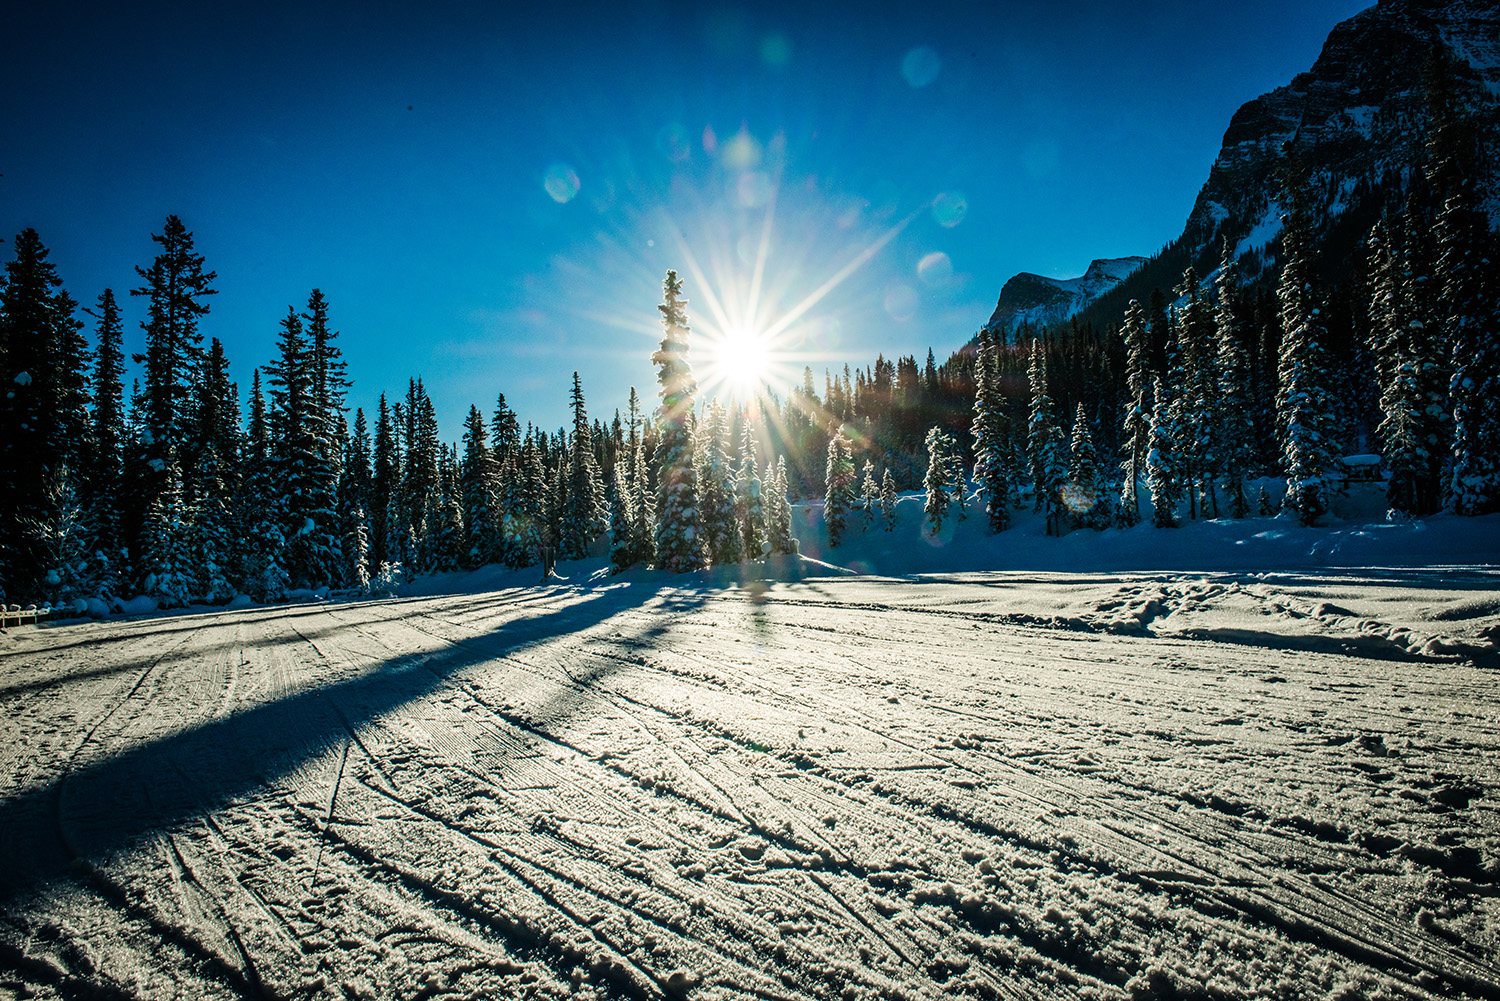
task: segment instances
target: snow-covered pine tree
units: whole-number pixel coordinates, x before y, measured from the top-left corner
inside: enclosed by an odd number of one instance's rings
[[[1452,468],[1450,491],[1452,509],[1459,515],[1472,516],[1500,510],[1500,307],[1500,280],[1497,276],[1496,240],[1488,225],[1470,177],[1455,177],[1437,219],[1436,306],[1441,328],[1451,348]]]
[[[675,271],[668,270],[664,280],[664,302],[659,305],[664,329],[663,341],[651,360],[657,365],[661,401],[657,415],[658,432],[655,461],[658,472],[656,551],[658,567],[675,572],[691,571],[708,565],[700,524],[698,485],[694,466],[691,426],[696,386],[687,357],[689,328],[681,292],[683,286]]]
[[[788,491],[788,475],[784,455],[778,455],[773,473],[768,468],[768,474],[764,479],[766,490],[766,531],[772,554],[791,554],[796,544],[791,534],[791,512]]]
[[[343,554],[346,561],[345,585],[358,594],[368,594],[370,587],[370,554],[368,521],[362,503],[356,499],[347,511],[344,518],[345,533],[343,541]]]
[[[491,450],[497,468],[504,465],[507,460],[519,452],[521,441],[521,433],[518,419],[514,410],[509,407],[503,393],[498,393],[496,407],[492,415],[491,432]]]
[[[990,532],[1000,532],[1009,527],[1014,499],[1014,489],[1011,465],[1013,455],[1006,401],[999,385],[998,351],[994,333],[982,328],[979,335],[979,352],[976,360],[974,418],[972,426],[975,454],[974,478],[979,482]]]
[[[1189,509],[1192,517],[1218,517],[1216,485],[1220,463],[1218,444],[1214,434],[1218,402],[1218,386],[1214,327],[1207,303],[1203,300],[1197,270],[1190,266],[1183,271],[1182,283],[1175,291],[1185,300],[1176,323],[1183,379],[1174,389],[1178,394],[1179,455],[1189,496]]]
[[[1069,484],[1063,490],[1064,503],[1070,513],[1074,526],[1101,529],[1109,527],[1113,520],[1108,493],[1102,470],[1099,466],[1088,419],[1081,401],[1077,404],[1070,447]]]
[[[376,426],[372,451],[372,468],[371,491],[368,510],[371,532],[371,567],[377,573],[385,564],[399,558],[390,555],[387,546],[391,528],[388,517],[400,478],[400,463],[394,422],[386,396],[382,392],[378,401]]]
[[[1239,318],[1239,281],[1231,244],[1226,236],[1222,245],[1220,266],[1216,280],[1216,312],[1218,393],[1214,441],[1218,450],[1218,466],[1231,518],[1241,519],[1249,516],[1250,510],[1243,483],[1249,474],[1254,452],[1254,429],[1251,417],[1251,373],[1243,328]]]
[[[837,548],[846,530],[849,511],[852,505],[855,474],[851,445],[839,426],[832,431],[827,451],[824,505],[824,518],[830,548]]]
[[[23,525],[27,540],[38,561],[38,597],[56,607],[75,599],[91,596],[100,592],[99,572],[104,568],[93,556],[94,536],[86,513],[78,500],[69,468],[63,463],[45,472],[42,516]]]
[[[1432,303],[1437,327],[1448,346],[1451,363],[1449,389],[1452,418],[1451,461],[1448,504],[1455,513],[1471,517],[1500,509],[1500,304],[1500,254],[1485,211],[1485,193],[1479,185],[1485,153],[1482,133],[1459,87],[1453,86],[1458,74],[1449,48],[1436,44],[1424,71],[1424,80],[1429,112],[1427,151],[1431,167],[1427,178],[1441,204],[1433,228],[1436,247]]]
[[[1370,348],[1381,393],[1381,418],[1377,430],[1382,456],[1390,475],[1387,487],[1388,513],[1399,518],[1431,513],[1441,507],[1441,464],[1451,440],[1446,378],[1431,378],[1432,374],[1445,369],[1429,348],[1438,325],[1433,322],[1426,290],[1431,281],[1413,272],[1425,271],[1421,236],[1409,226],[1404,254],[1392,228],[1378,222],[1370,235],[1371,283]],[[1429,390],[1440,392],[1441,398],[1427,407]]]
[[[886,468],[883,473],[881,483],[880,504],[884,530],[890,532],[894,531],[896,519],[896,507],[898,496],[894,477],[890,469]]]
[[[573,415],[573,429],[569,455],[566,501],[559,512],[559,558],[579,559],[587,556],[594,541],[608,529],[609,521],[608,508],[594,446],[593,433],[587,414],[579,376],[575,370],[570,398]]]
[[[345,401],[351,383],[347,377],[347,366],[337,345],[338,332],[330,329],[327,302],[320,289],[314,288],[309,295],[306,312],[302,314],[305,326],[310,377],[310,429],[316,444],[317,461],[312,471],[313,505],[319,513],[314,516],[322,565],[317,576],[320,583],[334,583],[342,577],[345,561],[341,552],[343,532],[338,502],[338,486],[344,446],[348,434]]]
[[[335,482],[322,433],[323,419],[314,408],[312,355],[299,314],[289,306],[278,337],[278,359],[265,367],[271,398],[271,465],[274,473],[279,507],[283,514],[282,534],[287,542],[284,567],[294,584],[310,587],[331,583],[341,564],[334,493]]]
[[[880,504],[880,487],[874,475],[874,466],[872,460],[866,459],[862,472],[859,503],[861,532],[868,532],[875,519]]]
[[[742,533],[743,551],[746,559],[760,559],[764,553],[764,546],[766,542],[765,511],[762,482],[758,470],[756,445],[753,422],[747,418],[742,425],[740,463],[736,480],[737,492],[737,511]]]
[[[1319,296],[1313,284],[1312,267],[1308,255],[1304,225],[1297,210],[1283,217],[1283,270],[1278,290],[1283,334],[1280,359],[1279,424],[1283,430],[1288,478],[1287,501],[1303,524],[1314,524],[1331,509],[1333,485],[1330,476],[1336,472],[1338,456],[1334,399],[1330,386],[1328,335]]]
[[[1176,408],[1168,384],[1158,376],[1154,381],[1154,400],[1152,412],[1150,447],[1146,460],[1147,479],[1154,509],[1153,525],[1159,528],[1176,527],[1180,524],[1177,511],[1185,490],[1177,449],[1178,430],[1175,421]]]
[[[134,360],[145,365],[144,447],[148,474],[142,499],[149,504],[164,483],[166,464],[179,460],[190,437],[193,390],[199,377],[202,354],[198,320],[209,312],[207,297],[218,293],[211,286],[217,273],[204,270],[204,257],[194,252],[193,235],[176,215],[168,215],[161,234],[152,234],[151,239],[161,247],[150,268],[135,268],[144,285],[130,294],[148,297],[149,318],[142,323],[146,341],[146,353],[134,355]]]
[[[1126,383],[1128,393],[1123,431],[1124,477],[1120,502],[1115,512],[1119,527],[1130,527],[1140,522],[1138,486],[1149,444],[1151,407],[1149,365],[1150,346],[1144,310],[1138,300],[1131,299],[1126,309],[1123,336],[1126,354]]]
[[[955,447],[950,434],[935,426],[927,433],[928,468],[924,483],[926,494],[925,512],[930,533],[935,535],[940,532],[952,500],[951,457]]]
[[[463,520],[462,495],[456,450],[439,445],[439,472],[437,489],[431,499],[428,511],[424,518],[428,533],[424,571],[440,573],[458,569],[466,538]]]
[[[193,562],[189,534],[189,513],[185,510],[181,475],[174,460],[168,462],[161,488],[148,509],[142,535],[142,568],[145,572],[143,591],[166,608],[181,607],[192,601],[193,583]]]
[[[488,434],[484,419],[477,407],[472,405],[467,417],[463,441],[465,448],[460,477],[466,538],[462,554],[462,565],[470,569],[497,561],[499,545],[495,507],[498,475],[488,444]]]
[[[74,470],[85,469],[84,444],[87,438],[87,345],[74,314],[77,305],[66,292],[35,230],[27,229],[16,236],[14,261],[7,262],[5,280],[0,281],[0,327],[4,332],[4,370],[0,372],[0,577],[4,577],[11,599],[36,597],[43,555],[34,548],[28,525],[49,518],[48,477],[65,464]]]
[[[96,347],[92,385],[93,413],[90,454],[85,458],[79,492],[95,530],[98,549],[109,561],[114,572],[123,570],[124,540],[121,533],[120,508],[124,501],[124,444],[126,436],[123,394],[123,330],[119,309],[112,290],[107,289],[98,296],[97,309],[87,311],[98,320],[95,330]]]
[[[1028,426],[1028,457],[1034,479],[1036,495],[1035,511],[1045,512],[1048,535],[1061,533],[1061,510],[1060,491],[1065,480],[1067,466],[1064,440],[1055,415],[1053,402],[1049,392],[1046,353],[1039,339],[1033,338],[1028,372],[1031,395],[1031,402]]]
[[[619,463],[610,475],[607,488],[611,497],[610,510],[610,557],[612,572],[619,573],[637,564],[639,548],[638,539],[635,533],[635,516],[632,505],[632,495],[627,481],[622,474],[626,463]]]
[[[357,408],[353,428],[345,445],[338,488],[338,506],[344,551],[344,566],[343,585],[364,592],[374,569],[371,563],[371,530],[368,512],[373,496],[372,448],[366,415],[362,408]],[[359,547],[358,553],[349,547],[357,542]]]
[[[735,493],[725,446],[726,412],[716,399],[707,406],[696,437],[700,525],[710,561],[715,565],[739,562],[743,549],[742,535],[735,517]]]

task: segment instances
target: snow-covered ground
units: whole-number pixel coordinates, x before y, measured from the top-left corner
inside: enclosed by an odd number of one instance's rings
[[[987,537],[976,513],[931,545],[920,541],[920,501],[908,497],[891,539],[877,527],[827,551],[803,508],[804,559],[679,577],[640,570],[610,578],[597,563],[566,565],[552,584],[493,569],[425,581],[407,597],[20,627],[0,637],[0,996],[519,998],[1259,998],[1500,997],[1500,576],[1500,518],[1302,529],[1271,519],[1042,538],[1034,522]]]

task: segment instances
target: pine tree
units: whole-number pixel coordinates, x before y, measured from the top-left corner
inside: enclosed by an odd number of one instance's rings
[[[861,515],[861,532],[868,532],[874,521],[880,502],[880,487],[874,475],[874,464],[867,458],[862,469],[861,477],[859,507]]]
[[[153,500],[148,512],[143,531],[141,564],[145,571],[144,594],[155,599],[164,607],[181,607],[191,602],[193,587],[192,557],[189,530],[189,513],[185,510],[181,476],[174,460],[167,465],[161,489]]]
[[[742,533],[735,518],[735,493],[726,448],[726,413],[716,399],[707,406],[703,420],[699,423],[696,445],[696,460],[700,506],[700,526],[710,561],[715,565],[739,562],[743,551]]]
[[[278,339],[278,359],[265,367],[271,389],[271,464],[277,501],[283,517],[282,534],[287,544],[284,567],[291,580],[301,586],[313,587],[331,582],[342,563],[335,498],[336,480],[323,434],[324,418],[315,410],[313,357],[299,314],[289,305]]]
[[[381,394],[378,402],[376,427],[372,455],[372,488],[370,508],[372,566],[379,568],[400,558],[389,553],[388,542],[393,532],[388,515],[394,508],[397,489],[401,473],[394,420],[385,394]]]
[[[837,548],[846,530],[848,513],[852,505],[855,471],[850,443],[841,427],[834,430],[831,436],[827,451],[824,504],[824,517],[830,548]]]
[[[593,541],[607,530],[609,522],[608,510],[594,446],[593,433],[587,414],[578,373],[574,372],[570,401],[573,414],[573,429],[568,462],[566,495],[559,509],[559,558],[579,559],[588,556]]]
[[[1179,315],[1177,329],[1183,378],[1176,388],[1178,395],[1179,453],[1189,494],[1191,516],[1218,517],[1215,485],[1221,463],[1215,431],[1218,408],[1218,388],[1214,328],[1207,305],[1202,299],[1196,270],[1190,265],[1184,272],[1177,294],[1186,300]]]
[[[210,311],[206,298],[218,292],[210,286],[217,276],[214,271],[204,271],[204,256],[194,253],[193,236],[176,215],[168,215],[161,234],[151,236],[160,249],[149,269],[137,267],[136,272],[145,283],[130,294],[148,297],[148,319],[142,323],[146,341],[146,353],[132,356],[135,362],[145,364],[145,404],[142,436],[147,467],[153,472],[146,479],[144,498],[148,504],[162,487],[167,463],[197,458],[183,455],[192,433],[192,411],[194,388],[199,378],[202,360],[199,319]]]
[[[792,554],[797,545],[791,535],[791,513],[788,495],[788,474],[784,455],[778,455],[774,471],[769,470],[763,481],[766,485],[766,527],[767,537],[773,554]]]
[[[15,259],[6,265],[6,280],[0,284],[0,324],[4,330],[4,370],[0,372],[0,510],[0,577],[6,581],[12,598],[34,596],[43,554],[37,551],[25,526],[49,517],[48,481],[64,465],[76,470],[85,468],[84,444],[87,439],[87,347],[74,314],[77,305],[66,292],[35,230],[26,229],[15,237]]]
[[[472,405],[467,417],[464,438],[465,452],[461,470],[464,523],[466,534],[462,564],[471,569],[497,560],[499,547],[495,507],[498,482],[498,472],[488,445],[486,425],[478,408]]]
[[[1031,404],[1028,426],[1028,457],[1032,470],[1036,494],[1035,511],[1045,512],[1048,535],[1060,534],[1061,491],[1066,471],[1061,432],[1056,421],[1048,385],[1046,354],[1039,340],[1034,338],[1032,343],[1029,373]]]
[[[1496,242],[1485,219],[1471,179],[1461,176],[1454,178],[1437,220],[1436,309],[1443,333],[1451,346],[1452,468],[1450,491],[1452,508],[1458,515],[1473,516],[1500,510],[1500,308],[1500,282],[1496,273]]]
[[[765,521],[765,508],[762,482],[758,470],[753,422],[747,419],[742,426],[740,464],[736,482],[738,492],[737,513],[741,528],[744,554],[748,559],[760,559],[765,551],[766,538]]]
[[[1146,326],[1145,312],[1137,300],[1132,299],[1127,306],[1123,335],[1126,355],[1127,412],[1123,428],[1125,457],[1123,464],[1124,478],[1121,498],[1116,514],[1119,527],[1131,527],[1140,521],[1138,485],[1149,446],[1150,428],[1150,392],[1149,369],[1150,343]]]
[[[896,507],[898,496],[894,477],[888,467],[882,474],[880,500],[884,530],[891,533],[894,529],[896,520]]]
[[[1090,428],[1082,402],[1077,404],[1070,447],[1069,484],[1064,493],[1065,504],[1070,512],[1075,527],[1107,528],[1113,520],[1103,473],[1099,466]]]
[[[46,471],[41,516],[22,525],[24,534],[38,561],[39,596],[54,607],[99,593],[102,582],[99,574],[106,569],[91,556],[94,534],[87,515],[78,500],[70,471],[65,463]]]
[[[975,399],[972,429],[975,452],[974,478],[979,481],[990,532],[1000,532],[1010,527],[1014,493],[1012,470],[1012,449],[1006,402],[999,385],[997,346],[993,334],[987,330],[981,330],[975,373]]]
[[[691,426],[696,386],[687,359],[689,326],[680,293],[683,286],[675,271],[668,270],[664,282],[664,302],[658,307],[663,317],[664,337],[652,360],[657,365],[661,399],[657,419],[659,429],[655,460],[658,476],[656,552],[659,567],[678,573],[698,569],[708,564],[700,529],[698,486],[693,459]]]
[[[1244,333],[1238,318],[1238,276],[1229,239],[1225,238],[1221,253],[1221,262],[1216,282],[1217,304],[1215,315],[1217,334],[1218,404],[1214,437],[1219,449],[1219,468],[1231,517],[1241,519],[1249,515],[1249,501],[1245,494],[1244,483],[1253,460],[1254,429],[1250,411],[1251,374],[1248,356],[1244,347]]]
[[[1328,332],[1322,316],[1321,301],[1314,287],[1303,226],[1296,212],[1283,218],[1283,252],[1285,262],[1278,290],[1283,334],[1279,369],[1281,392],[1278,401],[1279,424],[1283,430],[1288,476],[1287,503],[1297,511],[1302,524],[1312,524],[1329,512],[1332,501],[1329,477],[1336,470],[1337,456],[1334,393],[1329,389]]]
[[[97,310],[88,311],[98,321],[95,330],[96,345],[93,384],[93,424],[90,438],[91,454],[85,461],[80,492],[96,529],[98,546],[114,563],[121,561],[124,545],[121,530],[119,509],[124,500],[124,445],[126,432],[124,420],[122,322],[112,290],[107,289],[98,297]]]
[[[924,509],[931,534],[936,535],[940,532],[952,500],[951,458],[955,445],[950,435],[940,428],[935,427],[929,430],[926,440],[928,451],[928,470],[924,481],[927,497]]]
[[[1146,472],[1154,510],[1153,525],[1158,528],[1179,527],[1177,510],[1185,490],[1178,453],[1177,441],[1179,432],[1175,422],[1175,408],[1169,385],[1158,376],[1154,381],[1154,400],[1151,425],[1150,448],[1146,460]]]
[[[519,422],[516,413],[507,404],[503,393],[499,393],[491,424],[492,452],[497,468],[504,465],[506,461],[518,454],[521,442]]]

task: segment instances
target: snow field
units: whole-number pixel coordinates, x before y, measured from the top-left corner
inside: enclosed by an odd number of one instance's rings
[[[1258,574],[973,573],[899,580],[835,576],[739,587],[646,572],[538,588],[15,630],[1,638],[0,697],[10,735],[0,746],[0,988],[43,996],[547,998],[1384,998],[1500,996],[1500,737],[1494,637],[1500,618],[1491,572],[1481,569]]]

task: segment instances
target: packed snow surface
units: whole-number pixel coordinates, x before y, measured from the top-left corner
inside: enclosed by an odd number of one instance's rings
[[[567,563],[554,583],[492,569],[428,583],[425,595],[18,627],[0,638],[0,997],[563,998],[1494,998],[1500,995],[1500,689],[1500,577],[1489,561],[1467,565],[1134,571],[1021,570],[855,577],[835,564],[842,550],[686,576]],[[991,542],[1023,554],[1076,539],[1127,563],[1136,538],[1211,548],[1282,527],[1278,559],[1301,537],[1277,519],[1037,540],[1024,526]],[[1452,520],[1428,528],[1439,553],[1460,533],[1483,560],[1496,519]],[[882,560],[878,528],[850,543],[870,563]]]

